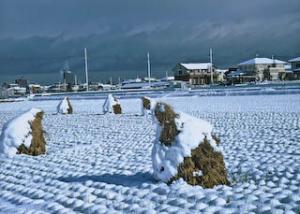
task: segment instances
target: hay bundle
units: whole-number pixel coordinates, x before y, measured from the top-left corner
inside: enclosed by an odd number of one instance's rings
[[[229,183],[222,153],[211,134],[212,130],[212,125],[205,121],[180,112],[176,113],[169,105],[162,103],[158,103],[154,110],[154,120],[158,123],[157,135],[152,152],[152,159],[154,171],[154,177],[165,182],[170,183],[177,179],[182,178],[188,183],[192,185],[200,185],[205,188],[210,188],[216,185],[225,184],[229,184]]]
[[[144,109],[150,110],[151,108],[151,103],[150,98],[146,97],[142,97],[142,104]]]
[[[9,156],[13,156],[17,154],[25,154],[34,156],[44,154],[46,150],[46,142],[44,138],[44,132],[42,127],[43,111],[39,109],[34,108],[16,117],[4,125],[0,139],[0,153],[3,153]]]
[[[103,108],[103,113],[109,113],[118,114],[122,114],[122,109],[118,99],[112,96],[112,94],[109,94],[107,98],[104,103]]]
[[[57,113],[64,114],[72,114],[73,112],[73,108],[68,97],[65,97],[59,104],[57,107]]]
[[[152,99],[148,97],[145,97],[145,96],[141,98],[142,105],[141,106],[141,110],[143,115],[147,114],[149,115],[151,114],[153,109],[154,109],[156,102]]]

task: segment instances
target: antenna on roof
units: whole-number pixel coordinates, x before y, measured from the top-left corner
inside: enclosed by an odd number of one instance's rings
[[[273,54],[272,57],[273,65],[275,68],[275,59]]]

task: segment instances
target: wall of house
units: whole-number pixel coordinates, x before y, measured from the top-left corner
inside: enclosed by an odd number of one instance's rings
[[[173,68],[174,76],[181,76],[188,75],[188,73],[185,67],[184,67],[179,64],[178,64]]]
[[[292,70],[300,69],[300,61],[298,62],[292,62],[291,65]]]
[[[267,70],[270,74],[271,79],[269,80],[278,80],[279,78],[279,74],[285,72],[284,65],[282,64],[255,64],[252,65],[244,65],[238,66],[238,69],[249,76],[251,76],[255,77],[257,81],[263,81],[265,78],[264,72]]]

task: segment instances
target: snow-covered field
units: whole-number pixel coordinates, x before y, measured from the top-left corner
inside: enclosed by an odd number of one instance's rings
[[[299,94],[288,95],[229,96],[225,97],[166,97],[162,99],[177,109],[207,120],[214,125],[214,132],[220,137],[232,186],[218,186],[213,189],[205,189],[189,186],[181,180],[169,186],[163,183],[156,182],[153,178],[151,157],[152,141],[155,137],[155,127],[150,118],[146,116],[140,116],[140,101],[136,99],[120,99],[124,115],[102,115],[103,100],[71,100],[74,110],[74,115],[56,115],[57,100],[49,101],[30,101],[0,104],[0,127],[11,118],[32,107],[38,107],[46,112],[43,123],[46,133],[47,155],[35,157],[20,155],[10,159],[0,155],[0,213],[163,213],[300,213],[300,98]]]

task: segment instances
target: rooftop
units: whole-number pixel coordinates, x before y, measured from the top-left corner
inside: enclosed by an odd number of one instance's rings
[[[290,60],[288,61],[290,62],[300,62],[300,57],[296,57],[298,58],[294,58]]]
[[[210,68],[212,64],[210,63],[181,63],[179,64],[187,69],[192,70],[204,69],[208,69]]]
[[[286,64],[286,62],[280,60],[267,58],[254,58],[249,60],[248,60],[241,63],[238,65],[247,65],[262,64],[274,64],[272,63],[279,64]]]

